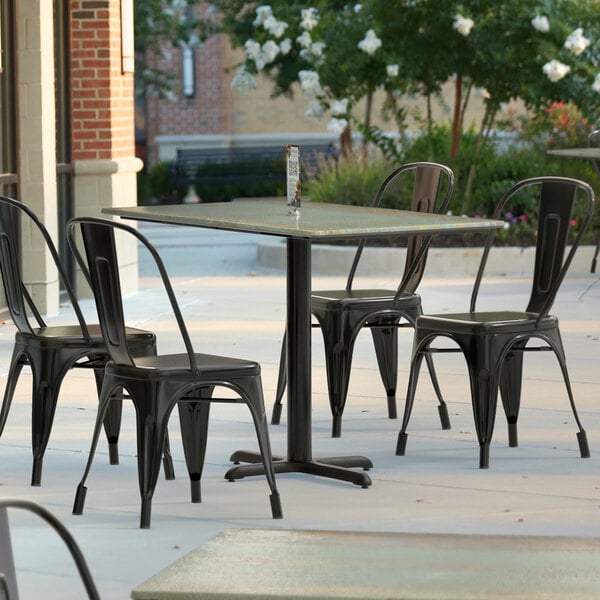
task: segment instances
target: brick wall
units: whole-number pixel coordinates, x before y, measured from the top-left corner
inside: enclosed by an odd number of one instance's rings
[[[71,0],[72,20],[72,74],[73,160],[121,158],[134,155],[134,82],[132,73],[122,73],[121,54],[121,24],[119,0]]]
[[[213,134],[227,132],[229,128],[228,88],[224,76],[227,57],[223,51],[224,44],[228,45],[228,39],[222,35],[212,35],[199,48],[195,49],[193,54],[195,75],[194,96],[186,97],[183,92],[183,62],[182,51],[178,48],[165,45],[163,56],[157,56],[147,52],[145,59],[149,65],[169,73],[173,76],[172,93],[170,99],[162,99],[150,94],[146,99],[146,136],[149,165],[156,162],[156,146],[153,141],[157,135]],[[208,4],[201,2],[195,8],[197,18],[219,18],[208,11]]]

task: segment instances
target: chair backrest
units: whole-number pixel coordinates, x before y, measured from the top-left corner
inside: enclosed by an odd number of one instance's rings
[[[0,559],[0,599],[18,599],[18,590],[12,548],[7,509],[21,509],[33,513],[42,519],[54,529],[66,545],[75,563],[89,599],[94,600],[99,600],[100,597],[86,561],[79,547],[73,537],[60,521],[51,513],[39,504],[27,500],[17,499],[0,499]]]
[[[62,285],[68,296],[80,325],[84,337],[89,338],[89,333],[83,316],[72,288],[61,264],[57,250],[47,230],[32,210],[22,203],[11,198],[0,196],[0,267],[6,300],[12,320],[19,331],[24,333],[35,334],[35,328],[46,326],[40,312],[28,290],[23,279],[21,261],[21,216],[25,215],[32,235],[36,229],[43,238],[52,258]]]
[[[152,256],[161,276],[164,288],[170,301],[190,362],[190,369],[195,372],[197,367],[189,334],[186,327],[165,267],[157,251],[139,231],[122,223],[104,219],[83,217],[71,219],[67,225],[67,240],[76,259],[91,285],[96,304],[100,326],[110,359],[116,364],[134,366],[135,362],[129,350],[127,342],[124,306],[122,298],[117,247],[115,239],[115,230],[120,230],[137,238]],[[86,257],[85,261],[77,246],[78,236],[82,239]]]
[[[380,186],[372,204],[376,208],[380,207],[384,196],[393,182],[397,182],[405,174],[410,172],[413,176],[413,190],[410,210],[419,212],[440,213],[445,213],[454,189],[454,175],[451,169],[442,164],[427,162],[415,162],[402,165],[391,172]],[[408,238],[404,271],[398,288],[399,294],[404,292],[413,293],[421,281],[425,267],[428,249],[431,239],[431,235],[415,235]],[[347,291],[351,289],[355,274],[367,240],[362,240],[359,244],[351,267],[346,286]],[[440,194],[444,188],[444,195]]]
[[[539,314],[538,320],[547,315],[553,303],[559,288],[573,259],[574,255],[591,220],[594,208],[594,192],[588,183],[571,178],[547,176],[530,178],[517,183],[502,198],[496,208],[493,219],[502,219],[508,204],[517,194],[526,188],[535,187],[539,188],[538,201],[538,220],[532,289],[526,311]],[[488,236],[472,293],[470,311],[474,313],[477,295],[490,251],[494,241],[495,229]],[[569,251],[565,257],[574,206],[578,200],[584,204],[583,217]]]

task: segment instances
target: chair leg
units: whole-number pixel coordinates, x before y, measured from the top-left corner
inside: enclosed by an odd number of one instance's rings
[[[11,362],[7,378],[6,388],[5,389],[2,406],[0,412],[0,436],[2,435],[8,416],[20,374],[24,363],[25,357],[19,353],[14,353]]]
[[[31,482],[31,486],[40,486],[44,455],[49,439],[55,414],[58,397],[64,373],[58,373],[52,372],[53,365],[60,362],[50,351],[39,364],[32,365],[33,386],[32,403],[32,446],[33,462]]]
[[[275,425],[280,424],[282,409],[282,400],[287,383],[287,355],[286,346],[287,342],[286,335],[284,332],[280,357],[278,379],[277,381],[276,396],[272,414],[271,423]]]
[[[418,349],[413,352],[411,360],[410,372],[402,424],[397,440],[396,451],[396,455],[403,456],[405,453],[407,441],[407,436],[406,432],[414,403],[417,384],[424,353],[422,349]]]
[[[170,449],[170,444],[168,430],[165,435],[165,441],[163,451],[163,469],[166,480],[175,480],[175,475],[172,457]]]
[[[279,493],[276,484],[275,474],[267,421],[266,419],[261,381],[259,376],[256,377],[246,378],[237,382],[242,391],[242,395],[251,413],[254,423],[266,478],[271,491],[270,500],[272,515],[275,520],[283,517],[281,503]]]
[[[87,490],[85,483],[90,472],[96,450],[102,430],[104,422],[104,418],[113,395],[107,390],[100,394],[97,416],[92,437],[91,445],[88,457],[82,478],[77,488],[72,511],[73,515],[81,515],[84,507]]]
[[[476,361],[483,353],[475,349],[471,355],[465,353],[469,373],[472,399],[472,403],[475,425],[480,448],[480,456],[479,467],[486,470],[489,466],[489,459],[490,445],[493,433],[497,403],[498,387],[498,380],[492,376],[492,371],[488,364],[476,365]],[[494,363],[493,359],[489,362]]]
[[[123,395],[120,389],[115,394],[114,400],[110,402],[105,415],[104,424],[105,434],[108,442],[109,458],[110,465],[119,465],[119,459],[118,443],[121,425],[122,407],[122,399]],[[101,393],[104,375],[104,368],[94,369],[95,381],[99,397]]]
[[[558,329],[549,341],[554,351],[560,366],[572,411],[577,425],[579,429],[577,437],[581,458],[590,458],[590,453],[586,432],[583,427],[578,414],[576,407],[566,364],[566,360],[563,346]]]
[[[347,397],[348,387],[351,371],[353,351],[356,335],[360,329],[354,333],[350,324],[342,322],[338,318],[334,318],[330,321],[320,321],[321,329],[323,336],[329,401],[332,417],[332,431],[331,436],[335,438],[341,437],[342,417]]]
[[[517,352],[509,352],[506,356],[500,372],[499,383],[502,401],[508,425],[508,429],[509,447],[518,447],[518,437],[517,424],[520,406],[522,381],[523,363],[523,352],[515,351]]]
[[[194,392],[193,397],[199,399],[195,401],[188,397],[178,402],[178,408],[184,453],[190,479],[191,493],[191,501],[195,503],[201,502],[201,479],[205,458],[210,406],[209,400],[212,395],[214,385],[206,388],[202,388]]]
[[[375,349],[379,370],[387,395],[388,413],[388,418],[393,419],[397,418],[396,396],[398,363],[398,333],[397,326],[399,319],[391,320],[386,322],[378,321],[371,324],[371,332]]]
[[[426,353],[425,357],[432,384],[438,400],[438,411],[442,428],[444,430],[451,430],[451,425],[447,405],[442,395],[434,365],[433,358],[430,353]]]
[[[138,477],[141,501],[140,528],[150,528],[152,499],[160,471],[161,461],[166,438],[168,421],[174,402],[170,401],[174,394],[169,389],[168,383],[157,384],[153,383],[135,382],[129,390],[136,411],[138,468]]]

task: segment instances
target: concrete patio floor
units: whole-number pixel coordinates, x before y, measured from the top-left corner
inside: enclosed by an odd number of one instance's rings
[[[352,531],[600,537],[600,368],[600,276],[582,271],[569,276],[552,311],[559,316],[576,402],[589,439],[592,457],[580,459],[575,426],[557,363],[549,352],[526,356],[518,448],[508,448],[503,412],[498,412],[489,470],[480,470],[466,371],[460,355],[443,355],[436,360],[441,386],[449,405],[453,430],[441,431],[433,390],[424,371],[410,425],[406,457],[393,454],[400,422],[389,420],[369,333],[359,336],[341,438],[332,440],[320,333],[313,335],[313,456],[366,455],[374,462],[370,489],[300,474],[277,476],[285,518],[271,520],[266,481],[261,476],[230,483],[223,479],[232,450],[257,448],[249,414],[242,405],[213,406],[201,503],[192,505],[176,418],[170,430],[177,480],[159,479],[154,498],[151,530],[140,530],[133,408],[125,404],[118,466],[109,466],[106,444],[101,442],[90,478],[84,515],[71,515],[75,489],[85,466],[96,409],[96,393],[92,374],[82,370],[69,372],[63,385],[40,487],[30,487],[30,372],[23,373],[0,445],[0,495],[39,502],[61,519],[80,545],[104,600],[128,599],[132,589],[177,559],[228,528],[303,529]],[[275,390],[285,307],[285,274],[256,266],[256,236],[142,225],[165,259],[198,351],[256,359],[262,364],[265,399],[269,416]],[[21,599],[83,599],[84,591],[67,551],[53,532],[36,517],[12,509],[9,515]],[[157,280],[141,261],[142,290],[126,300],[132,323],[157,332],[161,353],[180,349],[165,299],[157,290]],[[420,288],[425,312],[432,313],[467,309],[472,279],[426,278]],[[483,289],[481,306],[522,306],[530,288],[528,280],[495,278]],[[4,390],[15,329],[8,321],[0,327],[0,391]],[[401,414],[412,335],[407,331],[400,334],[398,407]],[[285,410],[281,426],[270,426],[273,453],[286,454]],[[344,277],[313,275],[313,289],[344,286]],[[387,280],[373,275],[363,285],[378,287]],[[83,301],[86,314],[93,315],[91,301]],[[52,322],[70,318],[65,310]]]

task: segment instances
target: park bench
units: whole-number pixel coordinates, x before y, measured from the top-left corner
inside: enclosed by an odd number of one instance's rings
[[[205,149],[191,148],[178,148],[174,171],[177,185],[244,183],[284,183],[286,178],[285,158],[285,146],[254,146],[252,147],[234,147]],[[321,143],[301,146],[301,168],[304,176],[317,170],[320,156],[336,157],[336,151],[332,144]]]

